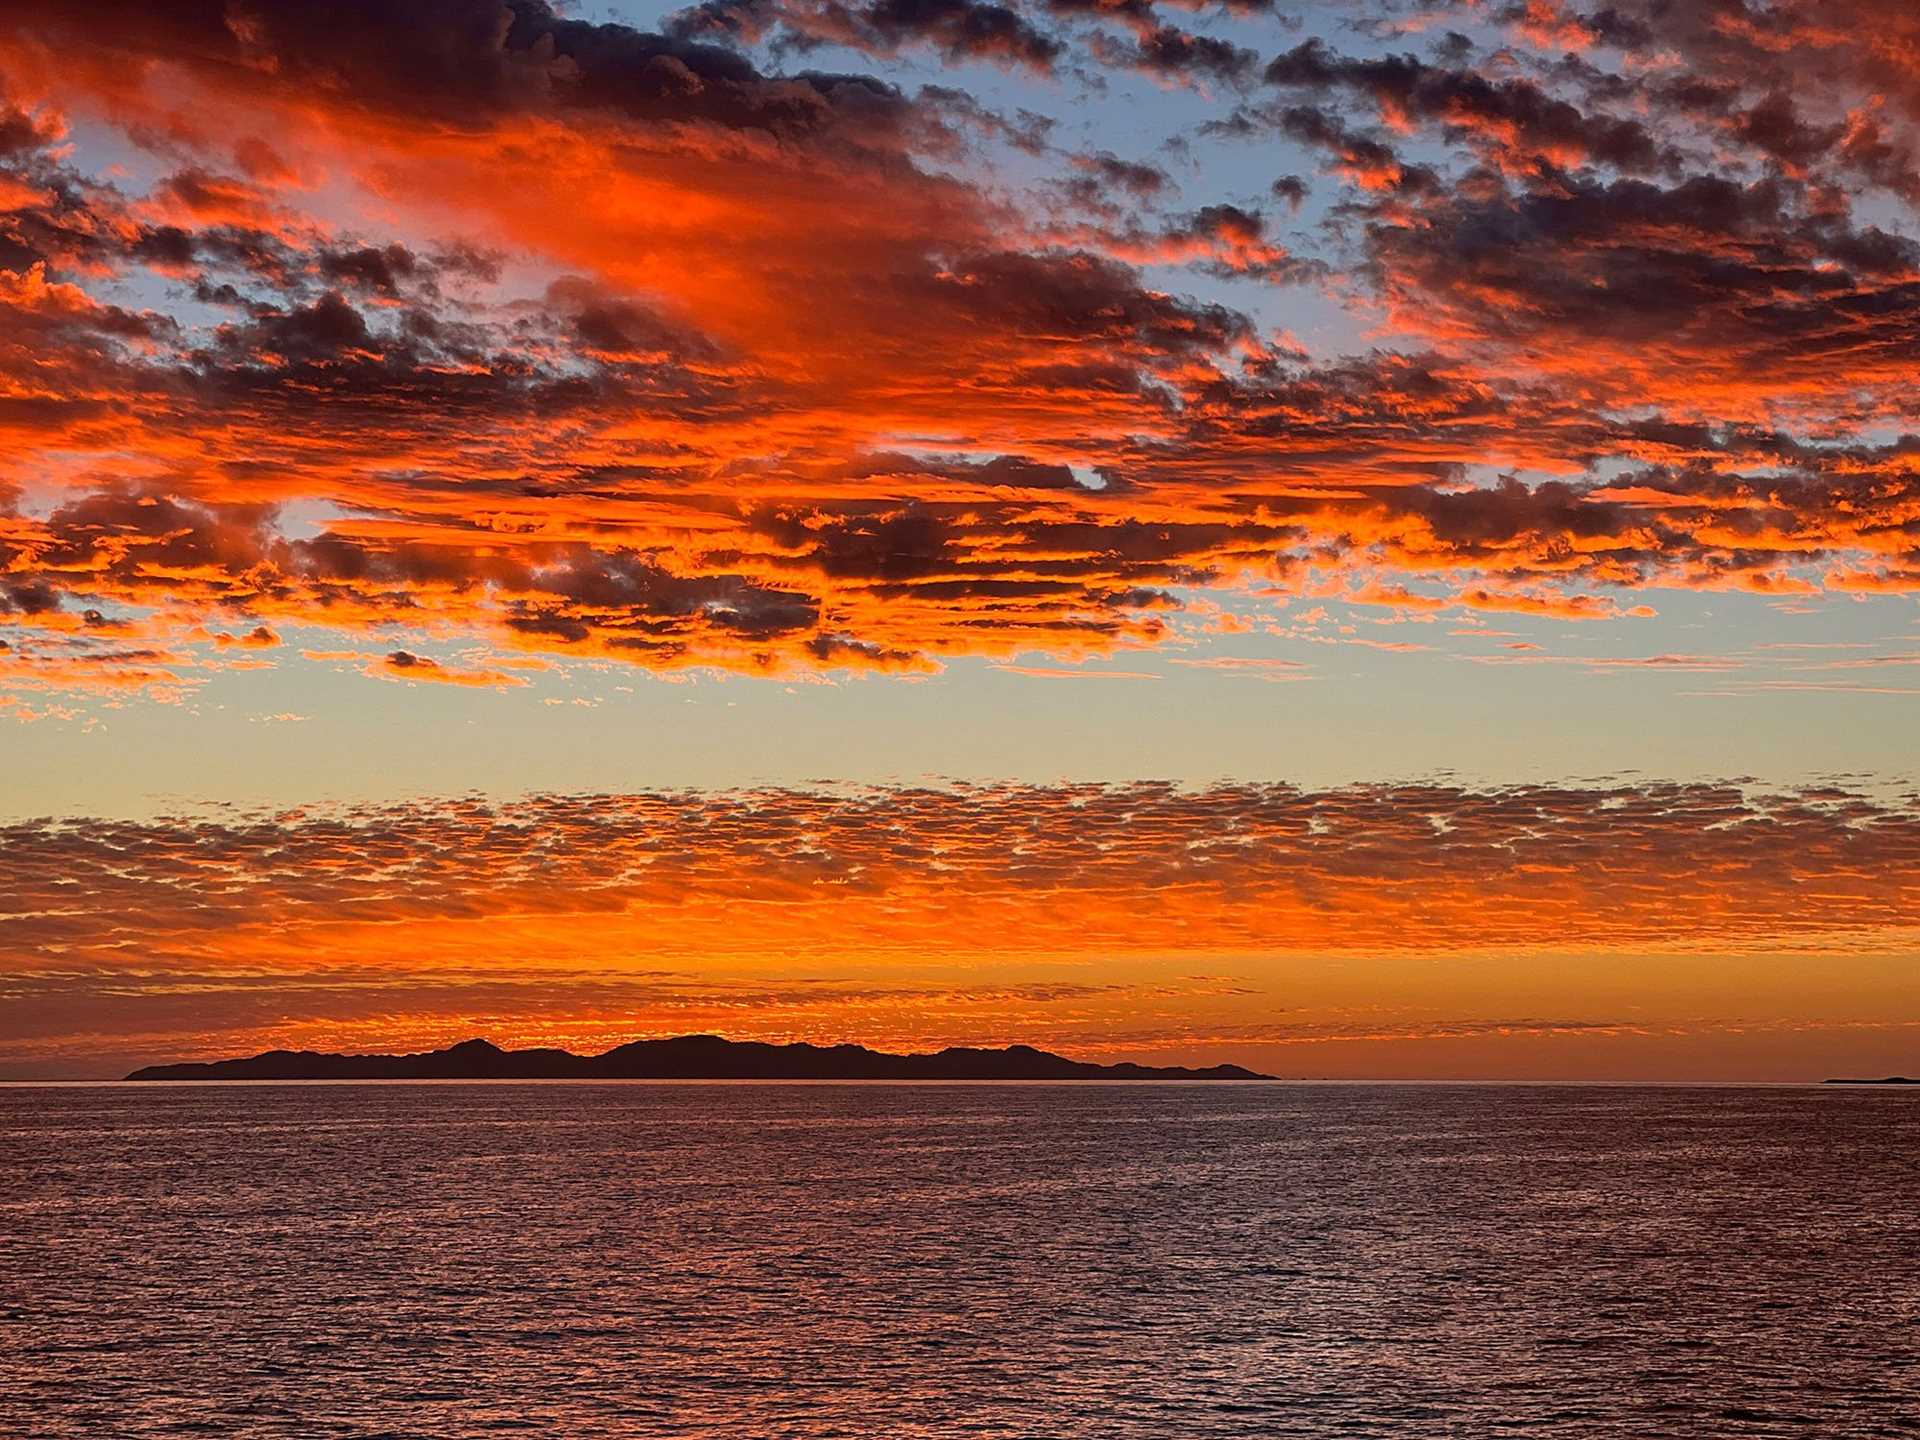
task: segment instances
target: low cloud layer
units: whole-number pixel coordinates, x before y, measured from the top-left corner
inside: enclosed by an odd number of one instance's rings
[[[1799,969],[1911,957],[1920,891],[1920,810],[1838,788],[1772,794],[1738,785],[1463,788],[1434,784],[1305,791],[1278,784],[1192,789],[1139,785],[549,796],[507,804],[452,802],[156,822],[33,821],[0,829],[10,913],[0,918],[0,985],[13,1018],[7,1041],[21,1051],[228,1050],[270,1040],[379,1045],[488,1025],[609,1040],[680,1029],[951,1039],[969,1034],[1159,1033],[1161,1045],[1285,1039],[1282,1030],[1399,1034],[1469,1024],[1500,1032],[1541,1017],[1437,1015],[1379,1003],[1372,1013],[1297,1014],[1271,966],[1303,956],[1318,965],[1412,963],[1444,980],[1498,956],[1554,976],[1562,1012],[1606,1030],[1646,1027],[1652,994],[1623,1001],[1614,974],[1621,954],[1711,957],[1733,978],[1767,958]]]

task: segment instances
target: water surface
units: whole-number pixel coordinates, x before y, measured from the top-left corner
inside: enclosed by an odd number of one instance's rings
[[[1911,1435],[1920,1431],[1920,1093],[1826,1089],[1219,1085],[419,1084],[0,1088],[0,1437],[643,1436],[1048,1437]]]

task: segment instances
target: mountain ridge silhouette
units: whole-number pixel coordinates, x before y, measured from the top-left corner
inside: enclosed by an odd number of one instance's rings
[[[516,1080],[547,1079],[1070,1080],[1258,1080],[1274,1078],[1233,1065],[1194,1068],[1085,1063],[1020,1044],[997,1049],[950,1047],[934,1053],[892,1054],[849,1043],[830,1046],[728,1040],[712,1034],[630,1042],[598,1055],[582,1056],[555,1047],[508,1051],[477,1037],[440,1050],[398,1055],[275,1050],[244,1058],[145,1066],[126,1076],[129,1081],[184,1080]]]

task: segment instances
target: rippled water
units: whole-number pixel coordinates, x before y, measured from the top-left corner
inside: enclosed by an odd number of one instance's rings
[[[641,1435],[835,1436],[1890,1435],[1920,1431],[1920,1092],[1749,1089],[1355,1086],[844,1086],[743,1084],[0,1088],[0,1437]]]

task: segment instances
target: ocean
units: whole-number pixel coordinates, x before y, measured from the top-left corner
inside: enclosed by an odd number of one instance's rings
[[[1746,1436],[1890,1436],[1920,1433],[1920,1091],[1739,1087],[1222,1084],[559,1084],[0,1086],[0,1437],[34,1437],[793,1437]]]

